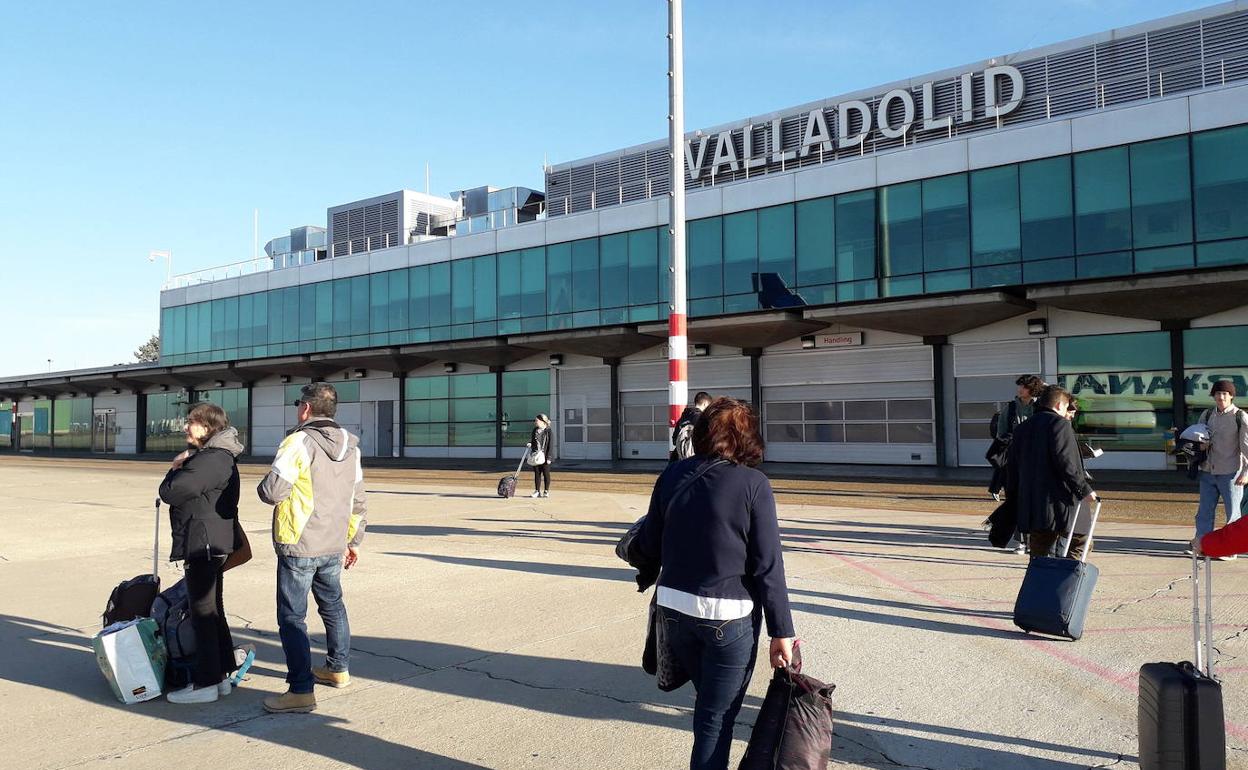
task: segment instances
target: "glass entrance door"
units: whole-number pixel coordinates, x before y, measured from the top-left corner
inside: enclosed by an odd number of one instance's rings
[[[116,436],[117,430],[115,409],[99,409],[94,412],[92,435],[92,451],[98,453],[114,453],[116,448]]]

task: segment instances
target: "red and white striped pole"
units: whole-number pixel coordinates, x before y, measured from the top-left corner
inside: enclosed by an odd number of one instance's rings
[[[685,176],[683,100],[683,17],[682,0],[669,0],[669,29],[668,33],[669,53],[669,96],[670,210],[669,219],[670,255],[669,280],[671,291],[669,319],[669,429],[676,425],[688,401],[686,269],[685,200],[684,180]]]

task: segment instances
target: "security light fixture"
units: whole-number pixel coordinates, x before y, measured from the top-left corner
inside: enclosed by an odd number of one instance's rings
[[[708,356],[710,352],[710,346],[706,344],[695,344],[691,346],[691,354],[695,357],[701,357]]]
[[[121,389],[117,388],[112,388],[111,391],[112,395],[120,395],[121,393]]]
[[[161,391],[164,392],[168,392],[170,388],[167,384],[165,385],[161,385]]]
[[[1043,335],[1047,334],[1047,318],[1042,317],[1027,319],[1027,330],[1029,335]]]
[[[800,339],[802,349],[812,349],[816,347],[816,338],[812,334],[807,336],[802,336]]]
[[[551,354],[549,357],[549,366],[561,366],[563,363],[563,358],[562,354]]]
[[[291,382],[292,378],[290,375],[280,375],[280,382],[283,384],[288,384]]]
[[[455,363],[448,362],[444,364],[444,371],[447,373],[452,373],[456,372],[457,367]]]
[[[367,370],[363,368],[358,368],[353,370],[354,377],[359,378],[364,378],[367,374]]]
[[[226,384],[224,380],[216,380],[214,384],[215,384],[216,387],[221,388],[225,387]]]

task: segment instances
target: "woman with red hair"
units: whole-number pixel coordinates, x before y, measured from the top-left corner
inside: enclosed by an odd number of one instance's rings
[[[794,630],[788,600],[774,496],[767,477],[755,467],[762,462],[764,446],[754,412],[746,402],[720,397],[707,407],[692,430],[693,457],[671,464],[656,481],[647,515],[637,535],[635,547],[647,559],[661,562],[656,599],[668,646],[695,686],[694,741],[690,766],[692,770],[724,770],[727,766],[734,724],[752,675],[761,625],[765,621],[770,639],[771,666],[783,667],[792,663]]]

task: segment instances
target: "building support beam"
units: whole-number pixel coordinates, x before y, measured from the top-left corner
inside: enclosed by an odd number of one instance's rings
[[[943,468],[947,463],[945,437],[946,439],[945,380],[945,366],[944,356],[946,347],[948,343],[947,336],[924,336],[923,343],[931,348],[933,377],[934,435],[936,454],[936,465]]]
[[[610,385],[610,429],[611,441],[610,460],[615,461],[621,459],[621,450],[622,418],[619,387],[619,374],[620,358],[604,358],[603,363],[609,367]]]
[[[1172,412],[1173,426],[1180,432],[1187,422],[1184,332],[1190,325],[1185,321],[1162,321],[1162,329],[1169,333],[1171,368]]]

